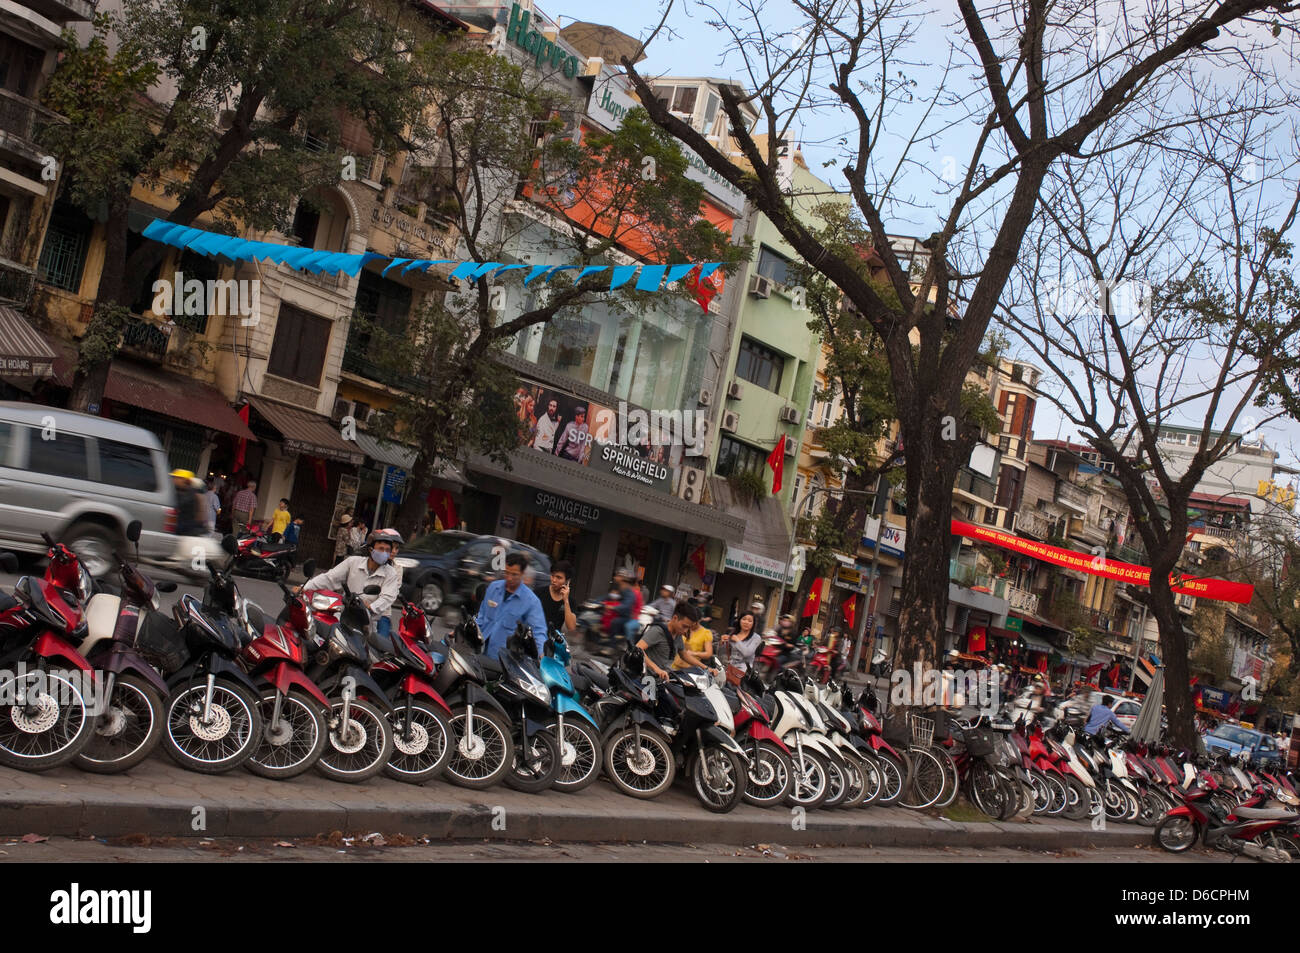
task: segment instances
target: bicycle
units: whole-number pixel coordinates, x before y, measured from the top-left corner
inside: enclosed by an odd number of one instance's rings
[[[909,726],[912,738],[908,751],[911,762],[910,783],[898,802],[901,806],[919,810],[934,806],[944,796],[948,775],[943,763],[931,750],[935,726],[934,720],[913,713],[909,717]]]

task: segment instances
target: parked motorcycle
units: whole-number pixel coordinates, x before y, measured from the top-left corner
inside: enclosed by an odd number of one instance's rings
[[[520,622],[496,658],[481,654],[478,660],[487,679],[487,691],[500,703],[510,717],[514,754],[512,768],[503,778],[508,787],[529,793],[538,793],[553,786],[560,769],[560,755],[554,737],[545,730],[551,711],[551,693],[542,677],[535,640],[529,627]]]
[[[514,752],[510,716],[501,704],[485,688],[487,678],[477,654],[483,643],[476,622],[472,616],[455,629],[454,640],[443,638],[440,653],[444,659],[433,682],[433,688],[451,708],[451,754],[444,773],[453,784],[473,789],[485,789],[499,782],[514,764]]]
[[[159,669],[147,659],[147,643],[141,645],[141,637],[157,629],[143,624],[148,615],[160,612],[159,592],[171,593],[177,588],[174,582],[154,582],[119,553],[114,553],[121,580],[120,594],[110,593],[101,582],[85,605],[86,635],[78,649],[93,667],[105,673],[103,692],[105,701],[91,740],[75,760],[76,766],[93,773],[121,773],[144,761],[162,741],[168,687]],[[127,539],[138,546],[143,524],[137,520],[128,524]]]
[[[1153,835],[1156,844],[1172,853],[1184,852],[1200,841],[1207,847],[1271,862],[1290,862],[1293,856],[1300,855],[1300,838],[1297,834],[1298,814],[1282,809],[1239,807],[1227,812],[1211,801],[1210,796],[1218,785],[1207,773],[1203,785],[1194,785],[1182,793],[1182,804],[1174,808],[1156,825]]]
[[[572,793],[590,786],[599,777],[603,753],[598,723],[593,715],[582,705],[573,681],[566,667],[571,661],[570,649],[562,633],[556,631],[551,633],[545,646],[546,652],[539,665],[543,680],[550,692],[555,718],[547,727],[555,737],[560,756],[560,768],[554,783],[556,789]]]
[[[0,594],[0,697],[5,703],[0,714],[0,763],[29,771],[43,771],[71,761],[90,742],[96,718],[96,686],[92,668],[75,647],[83,641],[86,627],[79,607],[90,592],[88,579],[72,551],[48,538],[51,566],[45,579],[23,576],[16,583],[11,597]],[[12,554],[4,553],[5,571],[15,571],[18,563]]]
[[[265,532],[253,532],[240,537],[237,541],[239,552],[234,564],[234,571],[242,575],[274,581],[286,579],[295,564],[296,544],[272,541]]]

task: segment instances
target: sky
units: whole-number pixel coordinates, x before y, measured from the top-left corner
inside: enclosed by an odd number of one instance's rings
[[[657,37],[639,68],[646,77],[661,75],[714,76],[744,81],[739,58],[722,59],[727,38],[704,24],[709,15],[696,3],[678,1],[669,23],[672,30]],[[928,203],[934,202],[936,166],[948,155],[956,155],[958,168],[965,169],[962,157],[971,154],[974,137],[971,124],[954,123],[929,143],[930,168],[900,168],[893,191],[904,199],[894,205],[886,227],[898,234],[925,235],[939,226]],[[605,0],[555,0],[539,4],[544,12],[564,25],[577,20],[609,25],[640,39],[659,20],[661,4],[655,0],[624,0],[614,5]],[[838,169],[821,165],[837,154],[836,140],[845,130],[842,114],[810,112],[795,135],[813,172],[838,188],[847,188]],[[1290,421],[1261,427],[1259,434],[1280,453],[1279,463],[1300,467],[1300,423]],[[1038,439],[1077,439],[1072,426],[1049,401],[1040,399],[1034,427]],[[797,13],[787,0],[769,0],[767,30],[791,27],[797,22]],[[952,22],[955,5],[948,0],[934,0],[933,12],[924,29],[941,28]],[[913,129],[913,117],[904,112],[892,117],[883,134],[903,142]],[[938,79],[938,69],[916,62],[915,54],[905,68],[922,83]],[[735,0],[717,0],[717,6],[725,12]],[[947,42],[934,44],[935,56],[943,55]],[[960,91],[962,81],[959,74],[951,80]],[[1179,422],[1199,426],[1200,419]],[[930,48],[922,43],[923,55]],[[941,201],[937,208],[947,210]],[[966,88],[978,92],[973,84]]]

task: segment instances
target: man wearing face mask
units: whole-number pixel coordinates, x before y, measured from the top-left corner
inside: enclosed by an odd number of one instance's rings
[[[352,593],[362,593],[368,586],[377,585],[381,588],[379,595],[363,597],[376,623],[376,631],[381,635],[389,635],[391,631],[390,612],[400,592],[402,573],[391,561],[404,539],[394,529],[373,531],[367,538],[369,554],[352,556],[344,559],[329,570],[313,577],[301,587],[301,591],[309,594],[313,591],[323,589],[341,592],[344,583]]]

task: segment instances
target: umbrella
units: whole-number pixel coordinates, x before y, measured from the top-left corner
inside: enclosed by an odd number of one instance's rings
[[[612,27],[588,22],[578,21],[563,28],[559,35],[585,56],[599,56],[612,66],[618,64],[622,57],[635,58],[632,62],[636,63],[646,58],[640,41]]]
[[[1158,667],[1153,675],[1151,684],[1137,718],[1130,731],[1131,737],[1140,742],[1151,744],[1158,742],[1161,734],[1161,712],[1163,704],[1163,667]]]

